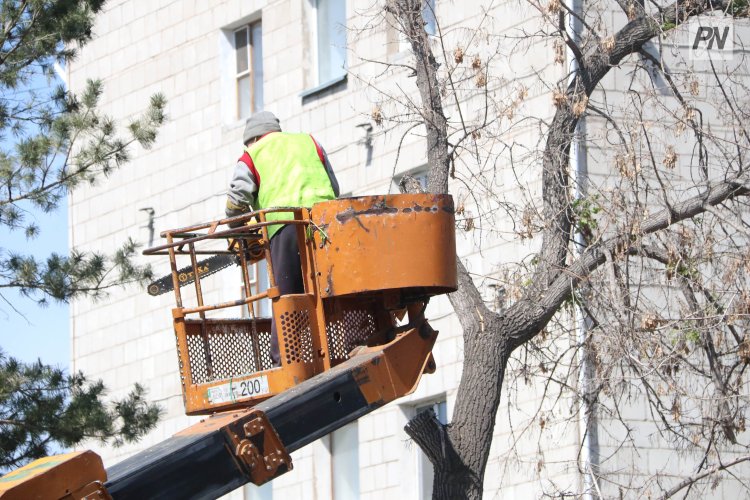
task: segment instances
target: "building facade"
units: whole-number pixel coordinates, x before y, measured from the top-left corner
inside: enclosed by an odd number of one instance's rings
[[[159,0],[152,2],[111,0],[97,20],[94,39],[68,67],[70,89],[80,89],[90,77],[104,82],[103,110],[120,122],[136,118],[154,92],[166,95],[168,117],[152,150],[134,152],[133,160],[97,185],[82,187],[70,195],[71,247],[108,253],[130,237],[148,246],[159,244],[158,231],[223,217],[225,195],[231,171],[240,153],[245,118],[262,108],[278,115],[284,130],[312,132],[327,151],[344,196],[391,193],[404,172],[423,177],[426,166],[425,142],[420,130],[409,127],[415,113],[407,105],[417,96],[406,42],[381,4],[338,0]],[[229,498],[265,499],[280,498],[338,499],[430,498],[432,484],[431,465],[402,428],[418,412],[431,407],[442,421],[449,422],[463,361],[461,328],[445,296],[432,300],[426,315],[440,335],[434,352],[438,367],[436,374],[425,376],[415,394],[380,409],[293,454],[294,470],[260,489],[250,485]],[[166,411],[160,426],[139,443],[114,449],[92,446],[109,465],[162,440],[196,421],[184,415],[171,320],[172,295],[150,297],[140,288],[130,286],[98,302],[76,301],[71,307],[72,369],[102,379],[115,397],[140,382]],[[577,464],[582,438],[577,420],[548,413],[543,436],[536,430],[547,389],[539,384],[515,382],[507,392],[498,417],[485,482],[487,498],[537,498],[550,491],[581,492],[583,479]],[[535,82],[540,73],[554,80],[564,77],[564,66],[553,65],[545,42],[529,40],[521,51],[503,54],[488,39],[483,57],[516,77],[512,85],[493,90],[510,94],[523,90],[524,112],[541,119],[553,117],[551,90]],[[452,2],[436,0],[425,3],[426,29],[433,35],[438,29],[459,41],[471,38],[467,27],[491,24],[491,32],[535,30],[532,5],[505,1],[492,5],[490,22],[481,2]],[[533,242],[514,239],[515,223],[498,215],[496,234],[480,236],[463,220],[458,235],[458,249],[491,304],[496,301],[494,280],[481,278],[500,275],[495,262],[520,261],[535,247]],[[494,190],[499,197],[514,198],[519,188],[538,193],[541,185],[539,169],[515,170],[497,171]],[[240,274],[228,269],[204,291],[207,302],[233,299],[242,285]],[[458,204],[481,214],[481,203],[472,199],[472,184],[455,180],[452,191]],[[520,126],[506,134],[518,144],[533,146],[540,140],[537,128]],[[474,96],[465,103],[471,120],[486,111],[486,106]],[[169,272],[165,261],[152,261],[157,276]],[[264,281],[261,268],[256,280],[261,289]],[[512,114],[512,107],[491,112]]]

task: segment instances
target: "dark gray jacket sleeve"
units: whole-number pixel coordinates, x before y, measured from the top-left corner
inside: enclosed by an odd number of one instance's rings
[[[226,205],[226,213],[227,217],[233,217],[252,210],[255,205],[258,188],[252,173],[245,163],[238,161],[235,166],[229,187]]]

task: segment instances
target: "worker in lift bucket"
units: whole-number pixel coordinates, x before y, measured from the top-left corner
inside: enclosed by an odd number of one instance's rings
[[[273,207],[308,207],[318,202],[336,198],[339,194],[339,186],[324,149],[310,134],[282,132],[278,118],[272,112],[262,111],[254,114],[247,120],[243,135],[244,152],[236,164],[230,184],[226,206],[226,216],[231,217],[254,210],[260,210]],[[296,231],[293,225],[269,225],[268,231],[274,279],[280,295],[304,293],[304,287]],[[271,357],[275,366],[280,366],[280,358],[276,323],[272,318],[271,335]],[[290,219],[290,213],[277,212],[266,214],[266,221]]]

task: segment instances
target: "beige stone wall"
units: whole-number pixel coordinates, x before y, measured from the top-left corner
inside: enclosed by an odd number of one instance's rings
[[[399,146],[405,127],[374,127],[372,165],[366,166],[361,123],[368,123],[374,105],[391,114],[397,107],[382,91],[404,98],[415,96],[414,80],[404,68],[383,69],[366,58],[408,65],[409,55],[400,53],[397,38],[382,24],[349,34],[349,77],[345,90],[303,101],[299,94],[311,86],[307,23],[310,9],[308,0],[260,1],[113,0],[96,22],[96,37],[70,66],[71,88],[80,90],[87,78],[101,77],[105,85],[102,107],[118,121],[135,117],[155,91],[165,93],[168,118],[152,151],[134,151],[133,161],[98,185],[79,189],[70,196],[71,244],[79,249],[111,251],[128,237],[145,243],[147,216],[140,208],[154,208],[157,234],[161,230],[222,217],[225,190],[233,163],[238,156],[243,123],[232,117],[233,98],[222,69],[231,60],[225,30],[262,17],[265,83],[265,108],[276,113],[286,130],[312,131],[328,151],[344,195],[382,193],[392,189],[391,176],[422,167],[427,159],[419,132],[408,135]],[[193,422],[183,412],[171,319],[172,295],[152,298],[133,286],[96,303],[78,301],[72,305],[72,368],[103,379],[114,396],[123,395],[136,381],[148,387],[150,397],[167,410],[160,426],[140,443],[113,450],[90,444],[110,465],[169,436]],[[416,498],[419,492],[417,447],[409,442],[402,428],[417,406],[444,398],[450,417],[463,361],[461,330],[446,298],[437,298],[426,313],[441,334],[435,350],[438,372],[424,378],[416,393],[358,420],[361,499]],[[581,480],[571,462],[576,461],[578,437],[576,425],[552,418],[542,438],[533,426],[521,437],[506,425],[510,418],[521,429],[529,418],[532,422],[543,397],[543,387],[533,383],[514,393],[512,416],[506,399],[502,403],[486,478],[487,498],[537,498],[553,484],[578,492]],[[537,242],[520,242],[514,237],[512,221],[497,213],[498,233],[461,232],[458,237],[459,250],[489,298],[484,276],[498,275],[498,263],[517,261],[527,256]],[[294,471],[274,481],[274,498],[328,498],[331,493],[331,464],[325,439],[294,454]],[[548,47],[530,42],[512,56],[497,56],[492,66],[527,83],[530,92],[523,111],[540,119],[553,114],[548,88],[534,83],[536,71],[559,76],[561,69],[550,65]],[[499,3],[489,21],[484,18],[478,2],[438,2],[438,20],[457,45],[468,38],[467,32],[455,28],[465,21],[492,23],[493,32],[534,28],[521,20],[533,17],[531,7],[517,2]],[[539,170],[532,167],[513,171],[501,160],[490,189],[511,200],[518,197],[520,182],[527,197],[539,192]],[[226,281],[215,280],[204,292],[211,301],[233,298],[240,280],[224,270]],[[506,136],[530,148],[539,140],[536,128],[520,126]],[[347,2],[350,26],[364,29],[368,24],[361,2]],[[474,179],[455,182],[455,196],[477,214],[471,197]],[[469,120],[479,119],[482,102],[471,102]],[[152,260],[157,276],[168,272],[164,261]],[[546,459],[546,469],[538,471],[540,458]],[[497,83],[497,92],[512,91]]]

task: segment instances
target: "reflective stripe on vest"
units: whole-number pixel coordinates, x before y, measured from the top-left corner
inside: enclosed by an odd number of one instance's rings
[[[267,135],[246,149],[251,158],[261,180],[257,197],[256,210],[277,207],[309,207],[318,202],[335,198],[331,182],[318,154],[317,146],[309,134],[276,132]],[[293,218],[291,213],[269,213],[265,218],[269,221]],[[269,239],[282,227],[279,225],[268,226]]]

